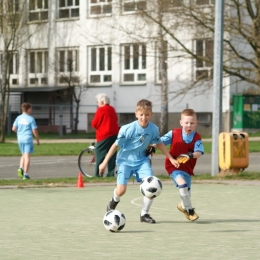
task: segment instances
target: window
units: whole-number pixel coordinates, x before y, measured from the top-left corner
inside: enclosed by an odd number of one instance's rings
[[[215,5],[215,0],[196,0],[196,4],[199,5]]]
[[[48,0],[30,0],[29,3],[29,21],[37,21],[48,20]]]
[[[142,44],[134,44],[132,45],[123,45],[122,48],[122,81],[126,83],[130,82],[135,83],[145,83],[146,81],[146,45]]]
[[[9,0],[8,3],[9,14],[10,13],[19,13],[19,0]]]
[[[79,17],[79,0],[59,0],[59,18],[72,18]]]
[[[18,80],[19,74],[19,57],[18,52],[13,52],[13,54],[10,53],[12,52],[8,52],[6,57],[7,69],[7,73],[9,73],[10,77],[9,81],[10,85],[17,85],[19,84]],[[2,71],[3,57],[3,53],[0,53],[0,76],[2,79]]]
[[[135,114],[133,113],[121,113],[119,114],[118,115],[119,121],[119,125],[124,125],[132,122],[136,120]]]
[[[212,114],[210,113],[197,113],[197,118],[199,122],[200,125],[208,126],[212,124]]]
[[[17,16],[19,16],[19,0],[8,0],[10,1],[5,1],[3,4],[3,1],[0,1],[0,18],[3,19],[3,18],[9,20],[10,23],[14,23],[14,19],[15,20],[19,19],[19,17],[16,19]],[[4,16],[1,15],[4,14]]]
[[[30,50],[28,53],[28,61],[29,75],[28,77],[29,81],[29,85],[44,85],[48,84],[48,51],[46,50]]]
[[[108,46],[97,46],[93,47],[89,47],[88,49],[89,65],[89,82],[92,83],[100,83],[104,84],[111,83],[112,81],[112,47]]]
[[[112,12],[112,0],[89,0],[90,6],[89,11],[91,16],[96,15],[100,15],[111,14]]]
[[[62,84],[70,82],[75,83],[79,83],[79,52],[78,48],[72,49],[57,49],[57,69],[59,74],[58,77],[59,83]]]
[[[199,39],[195,41],[196,53],[197,56],[195,68],[196,68],[196,80],[207,80],[212,79],[213,75],[213,66],[212,61],[213,63],[213,47],[214,45],[213,40],[209,39]]]
[[[170,11],[172,8],[181,7],[183,4],[183,0],[162,0],[162,3],[161,1],[163,11],[168,12],[166,11]]]
[[[146,10],[146,1],[138,0],[140,1],[127,0],[123,0],[123,11],[124,13],[131,12],[135,12],[139,10],[139,11],[144,10]]]

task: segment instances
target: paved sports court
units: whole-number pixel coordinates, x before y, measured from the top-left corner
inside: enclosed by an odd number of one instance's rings
[[[259,186],[241,183],[236,185],[210,184],[193,184],[192,196],[193,204],[200,218],[195,222],[189,222],[176,208],[179,197],[176,189],[170,184],[165,184],[161,195],[154,202],[150,212],[157,224],[152,225],[144,223],[140,223],[139,218],[142,200],[138,184],[129,184],[127,193],[122,199],[117,209],[121,210],[126,216],[126,227],[119,233],[110,233],[103,226],[102,221],[107,203],[111,196],[114,186],[86,186],[82,189],[74,188],[38,188],[16,189],[0,189],[0,198],[1,217],[0,226],[1,233],[0,240],[0,260],[50,260],[113,259],[117,260],[136,259],[140,260],[171,259],[189,259],[193,260],[210,259],[260,259],[260,245]]]

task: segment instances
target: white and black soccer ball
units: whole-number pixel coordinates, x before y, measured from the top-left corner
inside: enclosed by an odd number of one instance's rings
[[[153,198],[157,197],[161,194],[162,190],[162,184],[160,180],[160,179],[155,176],[148,176],[150,177],[145,177],[142,182],[140,186],[140,190],[142,194],[148,198]]]
[[[122,230],[125,227],[126,219],[123,213],[118,210],[111,210],[107,212],[104,217],[103,220],[104,227],[109,231],[112,232],[118,232]]]

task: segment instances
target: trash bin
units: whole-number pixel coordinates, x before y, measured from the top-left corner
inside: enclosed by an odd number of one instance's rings
[[[227,132],[223,132],[219,134],[219,167],[223,170],[227,170],[236,169],[241,171],[248,167],[249,163],[249,159],[248,138],[248,134],[244,132],[233,132],[229,133]]]

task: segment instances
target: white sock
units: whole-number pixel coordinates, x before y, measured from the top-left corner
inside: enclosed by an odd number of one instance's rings
[[[181,203],[183,208],[184,209],[188,211],[190,209],[192,209],[192,206],[190,198],[190,192],[188,191],[188,187],[183,185],[185,187],[179,187],[179,191],[181,199]]]
[[[141,213],[141,217],[142,216],[146,214],[148,214],[149,211],[153,201],[153,199],[148,199],[148,198],[144,196],[143,199],[143,205]]]
[[[119,197],[116,193],[116,189],[115,187],[113,198],[115,202],[121,201],[120,200],[120,195]]]

